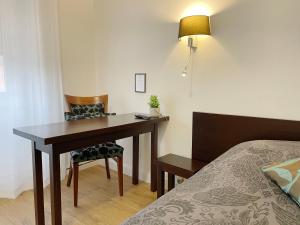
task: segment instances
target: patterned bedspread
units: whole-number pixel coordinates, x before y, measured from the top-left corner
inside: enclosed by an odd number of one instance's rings
[[[232,148],[227,152],[205,167],[191,178],[187,180],[143,210],[133,217],[127,220],[124,225],[199,225],[300,225],[300,208],[261,172],[260,168],[273,162],[283,161],[289,159],[300,157],[300,142],[274,141],[252,141],[239,144]]]

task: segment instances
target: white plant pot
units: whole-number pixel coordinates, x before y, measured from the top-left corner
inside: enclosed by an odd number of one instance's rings
[[[159,117],[161,115],[160,112],[160,108],[151,108],[150,106],[149,113],[152,117]]]

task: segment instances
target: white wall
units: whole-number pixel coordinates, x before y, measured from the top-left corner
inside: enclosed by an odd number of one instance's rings
[[[300,77],[300,16],[299,11],[300,1],[296,0],[205,0],[201,1],[195,0],[127,0],[96,0],[94,4],[95,15],[97,92],[108,92],[110,99],[110,110],[118,113],[139,112],[148,112],[147,100],[150,94],[157,94],[161,100],[163,113],[168,115],[172,118],[167,125],[163,125],[160,130],[160,155],[170,152],[185,156],[191,156],[192,111],[198,111],[279,118],[296,119],[300,120],[300,91],[299,87]],[[201,12],[203,7],[208,8],[207,12],[211,15],[212,31],[212,37],[199,38],[199,47],[194,58],[192,95],[190,95],[190,76],[184,79],[180,75],[187,58],[188,50],[186,43],[177,41],[178,21],[184,15],[188,15],[190,10],[194,8],[194,13]],[[141,137],[141,179],[149,179],[150,140],[148,135]],[[134,72],[147,72],[147,94],[134,93]],[[120,142],[126,147],[125,160],[125,169],[128,173],[131,168],[131,139],[126,139]]]
[[[66,94],[82,96],[87,96],[100,94],[96,92],[95,53],[95,36],[94,11],[93,0],[59,0],[60,31],[63,76],[64,90]]]
[[[65,93],[77,95],[95,95],[105,93],[109,94],[110,110],[119,113],[138,112],[147,112],[149,95],[156,94],[160,97],[162,112],[171,116],[171,120],[160,128],[160,155],[170,152],[186,156],[191,155],[191,141],[192,111],[198,111],[292,119],[300,119],[300,108],[297,103],[300,96],[299,85],[300,65],[298,61],[300,54],[300,16],[298,12],[300,2],[296,0],[225,0],[221,1],[217,0],[142,0],[60,0],[59,8],[60,16],[62,58]],[[184,78],[180,76],[188,55],[188,49],[185,41],[179,42],[177,36],[179,19],[185,15],[204,13],[211,15],[212,27],[212,37],[199,38],[199,47],[194,57],[192,95],[190,90],[191,76]],[[141,179],[149,179],[150,140],[149,135],[141,136]],[[138,94],[134,92],[134,72],[147,72],[147,94]],[[128,174],[131,170],[131,138],[120,142],[126,148],[125,159],[125,170]]]

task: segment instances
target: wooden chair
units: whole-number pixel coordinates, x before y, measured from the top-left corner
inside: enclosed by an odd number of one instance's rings
[[[98,145],[92,146],[86,148],[75,150],[71,152],[71,160],[69,174],[67,184],[68,188],[70,185],[74,175],[73,183],[74,191],[74,206],[77,207],[78,203],[78,178],[79,166],[86,163],[96,160],[101,159],[105,159],[106,170],[107,178],[110,179],[109,158],[111,158],[117,162],[118,168],[118,172],[119,192],[120,196],[123,196],[123,148],[114,142],[104,143]],[[65,95],[66,100],[68,104],[69,112],[65,112],[65,117],[67,121],[82,119],[89,119],[104,116],[109,116],[113,114],[107,113],[108,107],[108,95],[89,97],[80,97]]]

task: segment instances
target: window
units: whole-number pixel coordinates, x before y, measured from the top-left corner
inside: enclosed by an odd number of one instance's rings
[[[3,56],[0,55],[0,92],[4,92],[5,90],[5,86],[4,73],[4,69]]]

